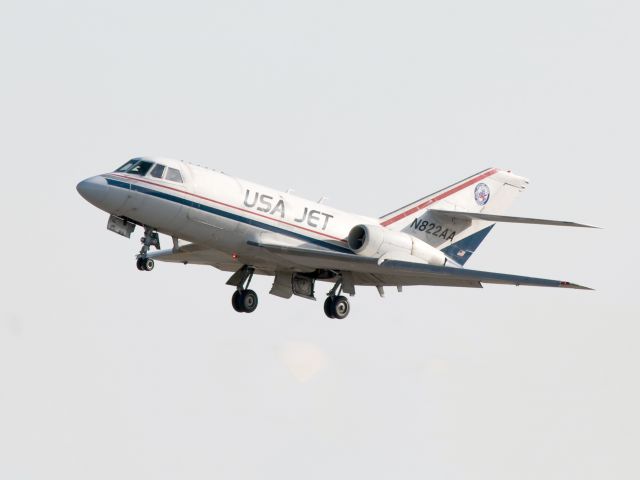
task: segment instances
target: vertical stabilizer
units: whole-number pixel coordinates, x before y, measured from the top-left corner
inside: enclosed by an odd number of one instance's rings
[[[528,184],[528,180],[504,170],[490,168],[416,201],[380,218],[381,225],[393,230],[405,232],[441,250],[452,261],[461,266],[465,264],[491,230],[494,223],[484,220],[452,218],[440,215],[430,209],[502,215],[509,208],[520,192],[524,190]]]

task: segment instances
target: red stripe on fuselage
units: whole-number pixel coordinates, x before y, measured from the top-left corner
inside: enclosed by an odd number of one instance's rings
[[[105,175],[110,175],[116,177],[126,179],[130,181],[136,181],[152,185],[170,190],[193,197],[236,210],[263,218],[299,229],[303,230],[338,241],[342,243],[346,243],[346,240],[318,231],[278,219],[250,210],[245,209],[229,204],[213,199],[196,194],[173,187],[151,181],[141,178],[137,178],[119,174],[111,173]]]
[[[467,187],[498,172],[498,169],[491,169],[478,176],[456,186],[450,190],[427,200],[420,204],[408,210],[380,223],[381,225],[386,227],[423,209],[432,204],[450,196]]]

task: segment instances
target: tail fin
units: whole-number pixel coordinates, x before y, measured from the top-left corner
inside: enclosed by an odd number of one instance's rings
[[[520,192],[526,188],[528,180],[504,170],[490,168],[394,211],[380,218],[381,225],[396,231],[402,231],[414,236],[441,250],[454,262],[462,266],[476,250],[494,225],[491,221],[447,216],[430,211],[431,209],[500,215],[504,213]]]

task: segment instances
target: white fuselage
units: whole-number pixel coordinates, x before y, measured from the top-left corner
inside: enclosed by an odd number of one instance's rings
[[[118,172],[104,174],[87,180],[95,193],[84,195],[90,202],[111,214],[132,220],[140,224],[150,226],[177,239],[212,247],[229,257],[245,256],[241,262],[260,265],[264,260],[252,258],[255,252],[246,242],[272,242],[297,246],[304,245],[341,252],[352,253],[345,241],[350,229],[357,224],[379,224],[379,220],[351,214],[305,199],[215,171],[186,163],[167,160],[161,161],[180,170],[183,182],[177,183],[161,178]]]

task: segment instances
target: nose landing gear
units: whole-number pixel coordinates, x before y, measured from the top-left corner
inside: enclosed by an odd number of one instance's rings
[[[138,270],[143,271],[149,271],[153,270],[154,266],[154,260],[150,258],[144,257],[138,257],[136,261],[137,266]]]
[[[154,260],[146,256],[151,246],[155,247],[156,249],[160,249],[159,235],[153,228],[145,226],[144,229],[144,235],[140,240],[142,244],[142,248],[137,256],[136,263],[138,270],[143,271],[151,271],[154,267]]]

